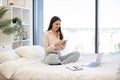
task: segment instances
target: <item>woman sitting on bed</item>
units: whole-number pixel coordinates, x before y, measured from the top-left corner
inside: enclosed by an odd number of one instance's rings
[[[59,17],[55,16],[53,17],[52,18],[50,22],[48,30],[44,33],[43,37],[44,47],[46,53],[44,61],[46,64],[56,65],[65,64],[73,62],[76,62],[78,59],[80,55],[79,52],[72,52],[66,55],[62,56],[61,55],[60,51],[63,49],[64,49],[65,46],[67,41],[63,39],[63,35],[61,31],[61,19]]]

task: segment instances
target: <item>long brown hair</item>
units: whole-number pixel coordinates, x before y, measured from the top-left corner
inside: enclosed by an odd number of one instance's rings
[[[47,31],[51,30],[53,26],[52,26],[54,22],[59,20],[60,22],[61,20],[59,17],[55,16],[54,15],[51,19],[49,26]],[[63,33],[62,35],[61,27],[59,27],[58,31],[60,34],[60,40],[64,39],[63,38]]]

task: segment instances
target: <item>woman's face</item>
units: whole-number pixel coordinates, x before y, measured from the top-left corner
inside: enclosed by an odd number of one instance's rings
[[[52,30],[55,31],[57,31],[59,28],[61,24],[61,21],[59,20],[57,21],[55,21],[52,26]]]

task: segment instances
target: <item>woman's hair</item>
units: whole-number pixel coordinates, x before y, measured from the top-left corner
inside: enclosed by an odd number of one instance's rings
[[[47,31],[51,30],[53,26],[52,26],[55,21],[61,21],[61,19],[59,17],[55,16],[54,15],[51,19],[49,26]],[[63,39],[63,35],[61,31],[61,27],[59,27],[58,32],[60,32],[60,39],[62,40]]]

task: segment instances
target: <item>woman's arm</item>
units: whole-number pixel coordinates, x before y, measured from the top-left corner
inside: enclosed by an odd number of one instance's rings
[[[66,40],[58,40],[60,39],[55,40],[57,39],[53,37],[53,35],[48,32],[46,32],[45,34],[44,32],[43,38],[44,48],[46,53],[51,52],[60,52],[61,50],[62,49],[63,49],[66,44]],[[51,43],[52,43],[52,44],[51,45]]]
[[[49,38],[49,34],[45,33],[43,36],[43,40],[44,48],[46,53],[54,51],[55,47],[55,44],[50,45]]]

